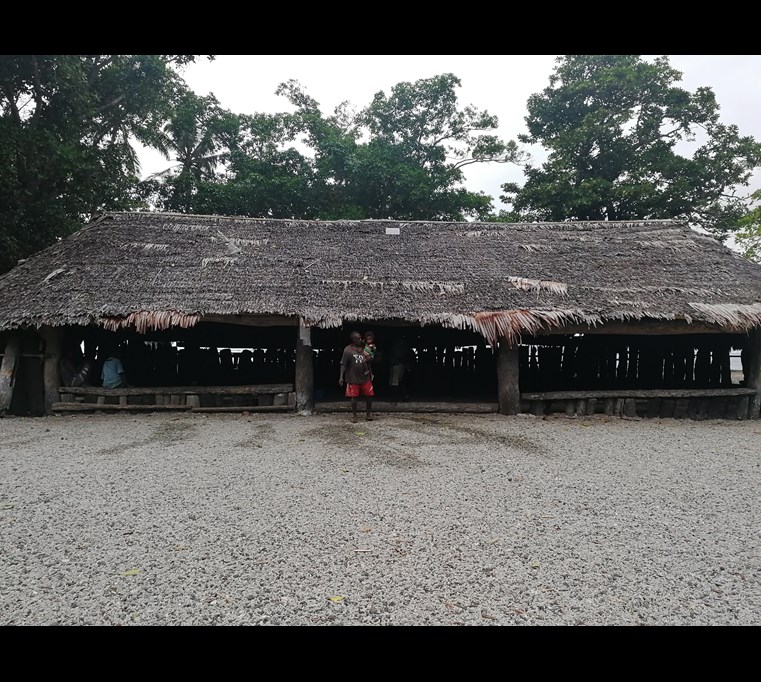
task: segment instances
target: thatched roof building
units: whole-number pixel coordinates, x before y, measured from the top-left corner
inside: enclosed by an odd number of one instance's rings
[[[300,412],[311,409],[314,385],[312,333],[355,323],[464,331],[496,348],[497,361],[454,358],[443,342],[433,355],[440,364],[432,375],[458,371],[457,384],[473,369],[496,368],[500,412],[515,413],[531,399],[544,410],[558,395],[578,407],[580,401],[611,400],[713,398],[748,400],[731,411],[758,417],[761,392],[761,266],[746,261],[716,241],[674,221],[526,223],[437,223],[379,220],[351,221],[301,221],[133,212],[105,214],[70,237],[24,261],[0,278],[0,337],[39,330],[45,342],[45,399],[49,412],[61,386],[56,367],[61,330],[100,330],[105,334],[148,334],[249,325],[279,333],[282,357],[296,357],[281,364],[295,388]],[[732,348],[743,350],[744,381],[732,383],[729,359]],[[13,372],[6,354],[0,373],[0,400]],[[325,375],[335,385],[333,365],[323,363]]]
[[[343,321],[389,319],[474,329],[492,340],[574,324],[600,325],[610,321],[653,319],[707,323],[738,332],[761,326],[761,267],[741,258],[711,238],[672,221],[537,223],[533,224],[275,220],[152,213],[108,213],[65,240],[26,260],[0,279],[0,330],[23,326],[100,324],[112,329],[133,325],[140,330],[191,325],[204,318],[234,315],[279,315],[300,317],[315,326],[336,326]]]

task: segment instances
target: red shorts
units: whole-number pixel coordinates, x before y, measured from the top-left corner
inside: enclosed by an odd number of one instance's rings
[[[369,380],[361,384],[355,384],[347,383],[345,393],[346,397],[353,398],[362,396],[367,397],[374,397],[374,392],[372,382],[373,381]]]

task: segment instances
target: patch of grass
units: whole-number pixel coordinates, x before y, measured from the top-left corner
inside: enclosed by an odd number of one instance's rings
[[[174,442],[187,440],[195,435],[198,430],[198,426],[183,419],[168,421],[158,425],[155,429],[149,440],[163,444],[170,444]]]
[[[307,439],[314,438],[331,445],[355,445],[360,442],[366,436],[357,436],[356,431],[365,429],[359,429],[359,424],[352,424],[347,421],[346,424],[337,425],[333,424],[320,425],[305,432]]]
[[[242,440],[236,441],[233,446],[244,448],[260,448],[263,446],[263,442],[275,435],[275,430],[272,424],[267,422],[259,424],[253,424],[250,437]]]
[[[145,439],[122,443],[97,450],[92,454],[99,455],[122,454],[130,450],[154,444],[166,446],[179,442],[185,441],[195,436],[198,430],[198,426],[181,419],[178,420],[167,421],[157,425],[152,434]]]
[[[452,442],[452,435],[456,434],[465,438],[458,440],[478,440],[489,441],[518,450],[527,454],[539,454],[545,451],[535,440],[521,434],[495,434],[474,427],[459,425],[446,418],[434,418],[423,416],[404,417],[401,427],[410,430],[427,435],[438,435],[443,436],[443,442]]]

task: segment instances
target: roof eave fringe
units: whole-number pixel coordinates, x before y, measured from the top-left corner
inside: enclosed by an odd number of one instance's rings
[[[137,311],[124,316],[111,316],[99,318],[99,322],[107,331],[115,331],[119,329],[133,327],[139,333],[145,333],[149,331],[161,331],[172,327],[189,328],[195,326],[201,318],[200,313],[188,314],[175,311]]]

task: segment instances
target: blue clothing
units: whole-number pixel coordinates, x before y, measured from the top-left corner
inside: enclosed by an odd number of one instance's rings
[[[123,386],[125,383],[121,374],[124,374],[124,368],[120,359],[110,355],[104,363],[102,371],[102,383],[103,387],[112,388]]]

